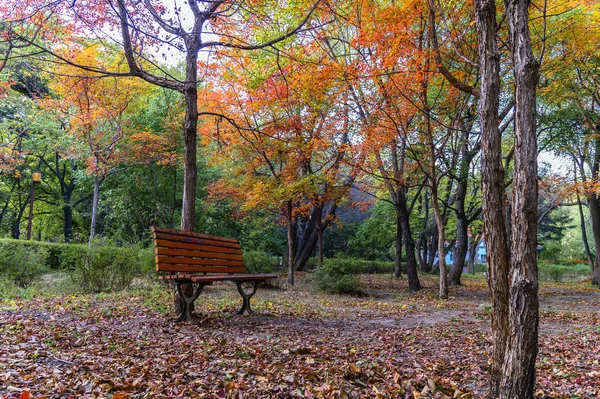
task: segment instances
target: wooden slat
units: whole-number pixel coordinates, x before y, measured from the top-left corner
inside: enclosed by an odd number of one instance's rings
[[[204,259],[181,257],[156,256],[156,262],[159,263],[180,264],[185,265],[198,265],[217,266],[221,266],[244,267],[243,261],[226,260],[212,259]]]
[[[158,278],[160,280],[190,280],[191,283],[191,278],[195,276],[198,276],[198,274],[188,273],[179,273],[175,274],[159,275]],[[206,281],[202,283],[211,284],[213,283],[209,281]]]
[[[244,273],[248,270],[244,267],[236,267],[214,266],[192,265],[186,265],[166,263],[157,263],[157,271],[167,271],[187,273],[225,273],[229,274],[238,273]]]
[[[183,249],[213,252],[232,254],[236,254],[241,255],[242,253],[241,249],[229,248],[212,246],[192,244],[193,243],[178,242],[168,241],[159,239],[154,242],[155,247],[163,247],[173,249]]]
[[[171,242],[178,242],[194,244],[199,245],[208,245],[210,246],[221,247],[239,249],[241,245],[237,242],[227,242],[215,240],[204,239],[193,237],[188,237],[180,235],[162,234],[155,235],[155,239],[168,241]]]
[[[161,233],[165,234],[180,235],[186,237],[192,237],[213,240],[221,241],[225,242],[238,243],[238,239],[210,235],[192,232],[189,232],[153,226],[152,230],[156,235]]]
[[[230,254],[198,250],[200,251],[187,250],[183,250],[163,248],[155,248],[155,255],[180,256],[194,258],[219,259],[232,260],[243,261],[243,256],[236,254]]]
[[[279,276],[275,274],[234,274],[232,275],[208,275],[204,276],[200,275],[191,276],[189,277],[192,281],[197,282],[224,281],[260,281],[265,280],[274,279]]]

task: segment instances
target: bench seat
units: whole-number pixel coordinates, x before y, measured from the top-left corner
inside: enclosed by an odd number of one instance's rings
[[[152,227],[156,259],[156,268],[159,273],[167,273],[158,275],[158,279],[171,281],[175,284],[181,300],[181,313],[178,320],[191,321],[191,309],[195,300],[200,294],[204,286],[220,281],[230,281],[235,283],[243,300],[243,304],[238,314],[253,313],[250,306],[250,299],[256,291],[259,283],[265,281],[278,278],[278,274],[249,274],[243,260],[243,256],[239,242],[235,239],[156,227]],[[242,287],[243,283],[253,283],[252,293],[246,293]],[[188,284],[193,284],[193,291],[188,296],[182,286]]]

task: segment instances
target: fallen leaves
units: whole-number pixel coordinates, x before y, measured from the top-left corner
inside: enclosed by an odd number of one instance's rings
[[[412,297],[387,296],[394,299],[325,297],[302,288],[294,288],[293,295],[286,291],[267,291],[254,303],[257,315],[249,317],[230,317],[239,305],[231,290],[211,287],[199,302],[202,314],[191,324],[174,324],[170,317],[157,310],[171,299],[169,293],[147,295],[135,293],[98,296],[62,297],[0,303],[0,398],[18,399],[30,397],[110,397],[114,398],[165,397],[249,398],[253,397],[348,398],[441,398],[464,399],[484,397],[487,392],[489,365],[489,314],[485,312],[484,295],[474,295],[470,283],[456,291],[454,301],[440,302],[428,291]],[[596,314],[586,310],[598,307],[598,299],[585,294],[574,303],[566,295],[564,309],[545,310],[542,315],[536,396],[554,398],[570,397],[591,398],[600,396],[597,382],[600,377],[598,319]],[[387,282],[370,276],[379,289]]]

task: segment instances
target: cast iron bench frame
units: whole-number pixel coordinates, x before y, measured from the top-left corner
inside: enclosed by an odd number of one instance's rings
[[[249,274],[243,259],[241,247],[237,239],[209,235],[152,226],[156,259],[156,268],[158,272],[168,272],[157,277],[161,280],[168,280],[173,282],[181,299],[181,313],[176,321],[191,321],[191,307],[202,291],[205,286],[217,281],[230,281],[235,283],[243,301],[242,306],[238,312],[240,315],[246,313],[253,314],[250,304],[251,297],[255,294],[260,282],[277,278],[278,274]],[[190,284],[194,287],[191,295],[187,295],[181,285]],[[250,293],[246,293],[241,284],[254,283]]]

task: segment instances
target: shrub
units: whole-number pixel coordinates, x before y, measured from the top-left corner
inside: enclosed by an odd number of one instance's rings
[[[352,273],[345,269],[343,265],[349,265],[341,262],[331,262],[329,259],[328,262],[324,262],[316,271],[316,283],[319,289],[327,293],[353,295],[359,295],[363,293],[359,278],[356,273]]]
[[[560,264],[550,263],[549,262],[539,261],[538,266],[540,280],[545,280],[549,281],[560,282],[565,279],[574,280],[585,278],[590,274],[590,269],[588,265],[583,263]]]
[[[72,277],[77,286],[85,292],[104,292],[121,290],[128,287],[131,283],[136,275],[140,275],[141,265],[141,260],[139,254],[140,250],[136,246],[117,248],[107,245],[103,240],[97,240],[91,243],[82,256],[81,254],[76,254],[74,262],[76,266],[72,273]]]
[[[48,271],[46,264],[48,256],[48,250],[42,246],[36,247],[31,245],[27,246],[15,245],[16,240],[7,240],[0,243],[0,274],[12,281],[17,285],[21,287],[26,287],[37,279],[39,276]]]
[[[390,274],[394,272],[394,262],[371,261],[367,260],[362,260],[350,258],[328,258],[323,260],[323,264],[343,270],[345,274]]]
[[[548,265],[541,264],[540,273],[542,278],[549,279],[555,282],[561,282],[566,272],[566,268],[564,266],[552,264],[546,264]]]
[[[55,243],[2,239],[0,243],[0,276],[7,277],[19,285],[24,286],[32,282],[39,276],[52,270],[61,270],[71,275],[71,281],[77,285],[79,290],[89,292],[112,291],[127,288],[134,278],[142,274],[151,274],[154,270],[154,256],[151,249],[143,249],[139,246],[121,247],[116,247],[106,240],[98,240],[91,245]]]
[[[250,273],[273,273],[279,269],[280,262],[280,258],[271,256],[265,252],[257,251],[248,251],[243,253],[244,261]]]

